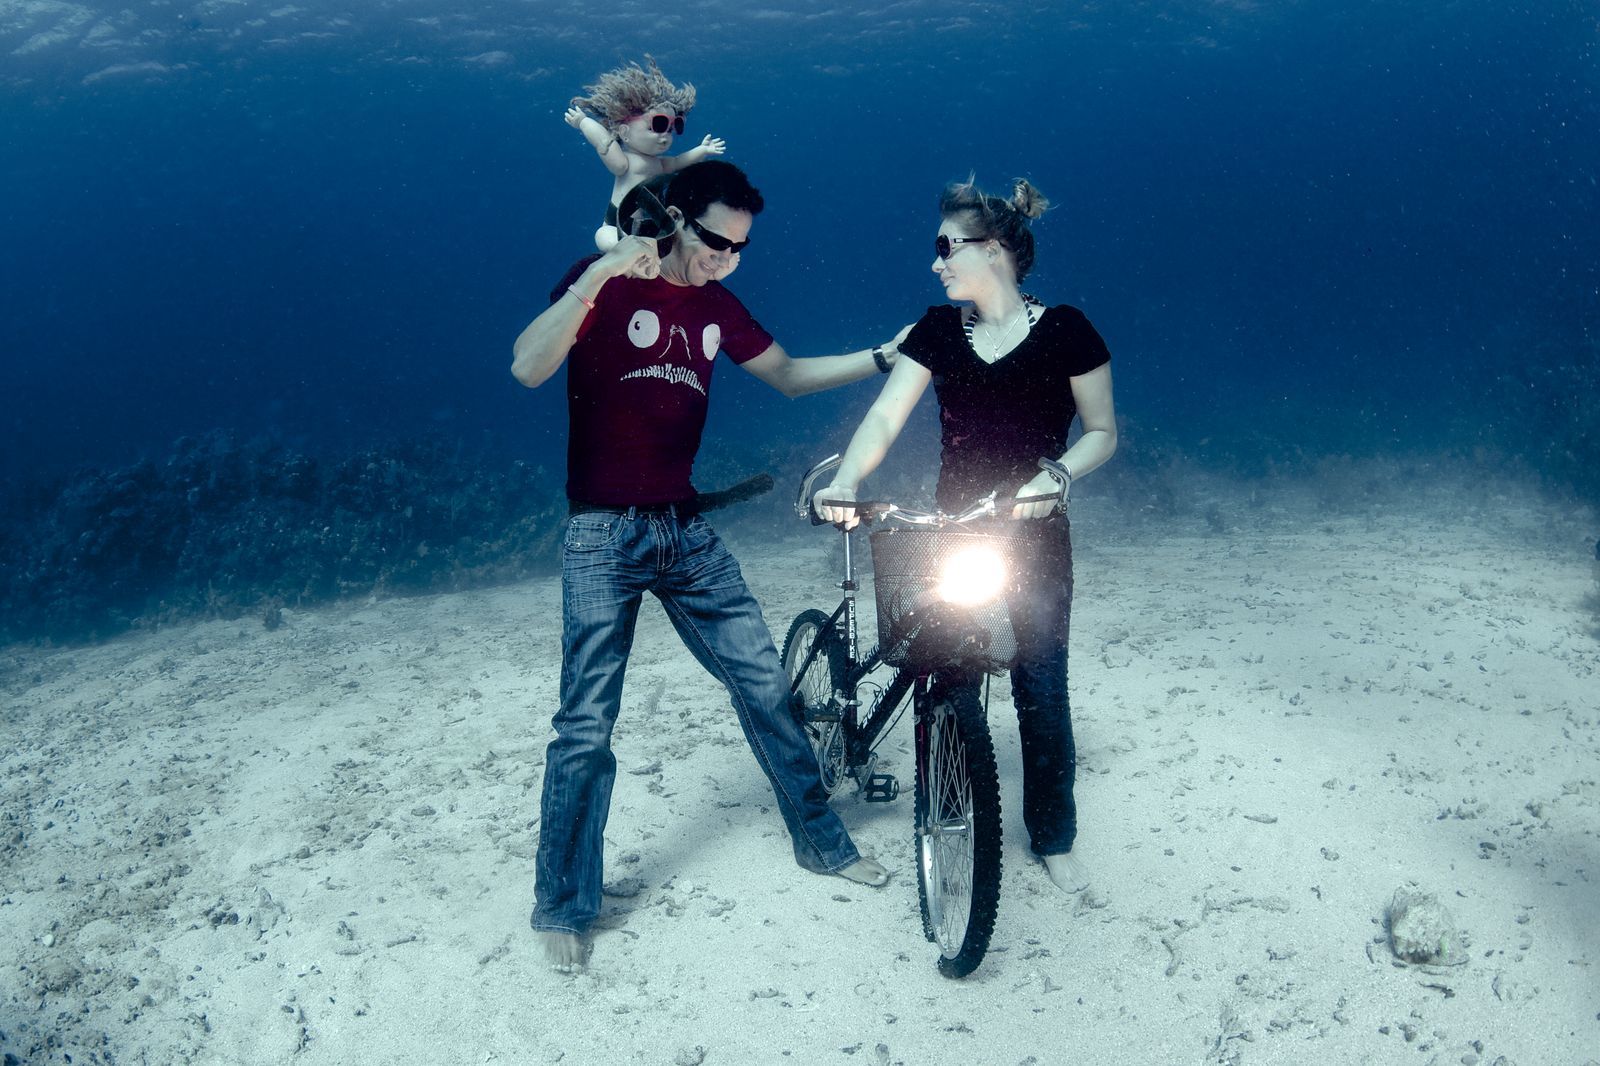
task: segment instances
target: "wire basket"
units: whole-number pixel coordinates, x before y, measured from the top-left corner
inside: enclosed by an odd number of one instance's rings
[[[1017,649],[1005,594],[976,607],[956,608],[943,605],[936,589],[946,560],[974,546],[992,546],[1006,558],[1009,537],[950,526],[937,529],[896,526],[875,530],[870,537],[878,618],[878,639],[885,662],[894,667],[907,666],[915,637],[930,623],[958,617],[971,639],[962,642],[962,661],[995,673],[1009,668],[1015,660]]]

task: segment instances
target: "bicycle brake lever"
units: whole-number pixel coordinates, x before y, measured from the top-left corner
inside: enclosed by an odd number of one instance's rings
[[[992,492],[962,512],[952,517],[951,521],[957,524],[964,523],[978,517],[992,517],[997,513],[996,498],[996,493]]]

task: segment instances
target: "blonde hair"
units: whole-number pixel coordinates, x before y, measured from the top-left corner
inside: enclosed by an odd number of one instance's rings
[[[666,105],[681,115],[690,112],[696,100],[696,91],[692,84],[675,85],[662,73],[653,57],[647,54],[645,67],[636,62],[602,73],[593,84],[585,87],[586,95],[573,97],[569,106],[577,107],[608,126],[616,126],[644,113],[654,105]]]
[[[1010,252],[1019,284],[1032,268],[1034,261],[1034,237],[1029,223],[1043,215],[1050,206],[1048,199],[1025,178],[1014,178],[1010,197],[1004,199],[986,193],[976,185],[974,174],[965,181],[948,185],[940,196],[939,209],[942,217],[957,221],[975,237],[984,240],[994,240]]]

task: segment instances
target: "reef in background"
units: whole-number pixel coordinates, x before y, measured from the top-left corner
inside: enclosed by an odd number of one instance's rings
[[[179,440],[164,461],[143,460],[121,470],[82,472],[44,484],[10,489],[0,526],[0,640],[86,640],[181,617],[238,615],[258,611],[270,626],[278,609],[360,594],[399,594],[468,587],[551,570],[566,508],[560,475],[519,461],[497,471],[441,440],[410,441],[333,460],[320,460],[264,443],[241,443],[228,434]]]

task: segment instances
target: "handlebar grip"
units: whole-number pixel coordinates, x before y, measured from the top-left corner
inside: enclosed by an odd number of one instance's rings
[[[851,501],[829,500],[821,500],[824,505],[855,511],[864,521],[870,522],[877,518],[895,511],[897,506],[886,501],[864,500]],[[817,515],[815,508],[815,500],[809,508],[812,525],[831,524],[837,525],[840,523],[828,523]]]

